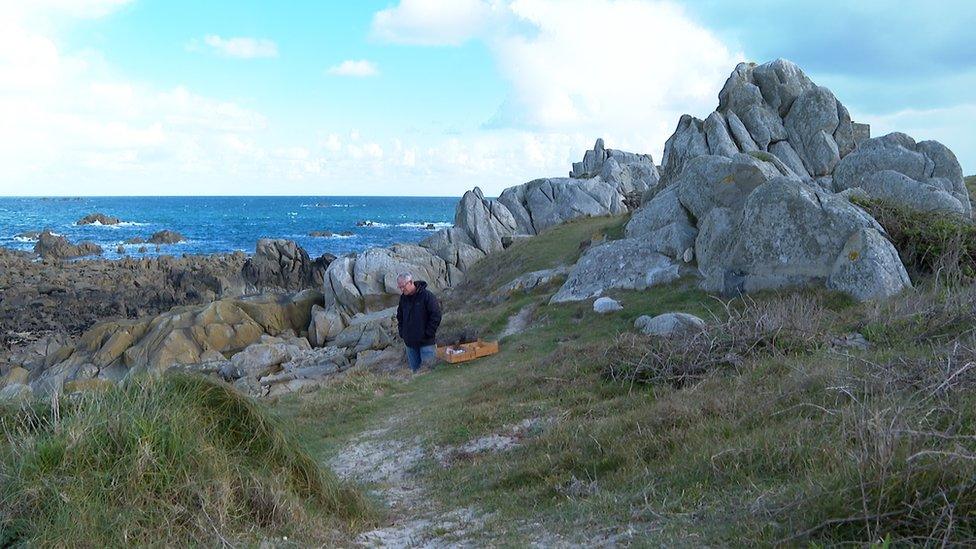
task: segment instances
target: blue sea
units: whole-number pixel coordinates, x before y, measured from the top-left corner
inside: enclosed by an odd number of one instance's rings
[[[126,197],[26,198],[0,198],[0,246],[30,251],[36,242],[16,235],[47,228],[74,243],[87,239],[103,246],[105,258],[118,259],[117,246],[133,236],[148,239],[155,232],[166,229],[177,231],[186,238],[186,242],[163,246],[146,245],[146,253],[139,253],[140,244],[124,245],[126,255],[134,257],[163,255],[206,254],[242,251],[251,255],[259,238],[282,238],[296,241],[314,258],[326,252],[338,255],[401,242],[416,243],[432,233],[426,226],[431,223],[438,229],[452,226],[457,197]],[[122,224],[109,226],[75,225],[78,220],[91,213],[100,213],[121,219]],[[336,234],[331,237],[310,237],[310,231],[330,231]],[[371,221],[373,226],[356,226],[359,221]],[[352,231],[351,236],[339,236],[343,231]]]

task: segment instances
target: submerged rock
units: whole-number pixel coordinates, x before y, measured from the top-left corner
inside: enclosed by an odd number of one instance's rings
[[[121,219],[100,213],[92,213],[80,219],[76,222],[76,225],[88,225],[92,224],[103,225],[116,225],[121,223]]]
[[[185,239],[179,232],[168,230],[163,230],[155,233],[148,239],[148,243],[155,244],[174,244],[185,241]]]
[[[69,259],[97,255],[101,255],[104,251],[100,246],[92,242],[84,241],[76,245],[70,243],[66,237],[54,234],[49,231],[45,230],[39,236],[38,242],[34,245],[34,253],[45,259]]]

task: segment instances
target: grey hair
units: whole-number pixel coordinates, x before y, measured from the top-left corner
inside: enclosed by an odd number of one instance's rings
[[[397,277],[397,281],[398,283],[403,282],[409,282],[413,280],[413,276],[412,273],[408,272],[401,272]]]

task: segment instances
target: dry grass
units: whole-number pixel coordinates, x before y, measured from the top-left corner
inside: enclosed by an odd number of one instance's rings
[[[701,378],[707,373],[716,369],[738,367],[748,358],[775,356],[781,357],[810,352],[825,346],[829,340],[829,327],[835,314],[826,308],[821,295],[793,293],[758,301],[750,297],[723,303],[724,314],[713,318],[703,331],[669,338],[627,333],[620,334],[606,351],[607,359],[604,375],[611,380],[641,383],[669,383],[677,387]]]

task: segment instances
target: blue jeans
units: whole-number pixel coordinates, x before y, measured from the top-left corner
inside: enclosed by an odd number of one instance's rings
[[[429,364],[433,362],[433,359],[436,353],[435,345],[428,345],[430,346],[416,347],[406,346],[406,353],[410,367],[413,372],[417,372],[424,363]]]

